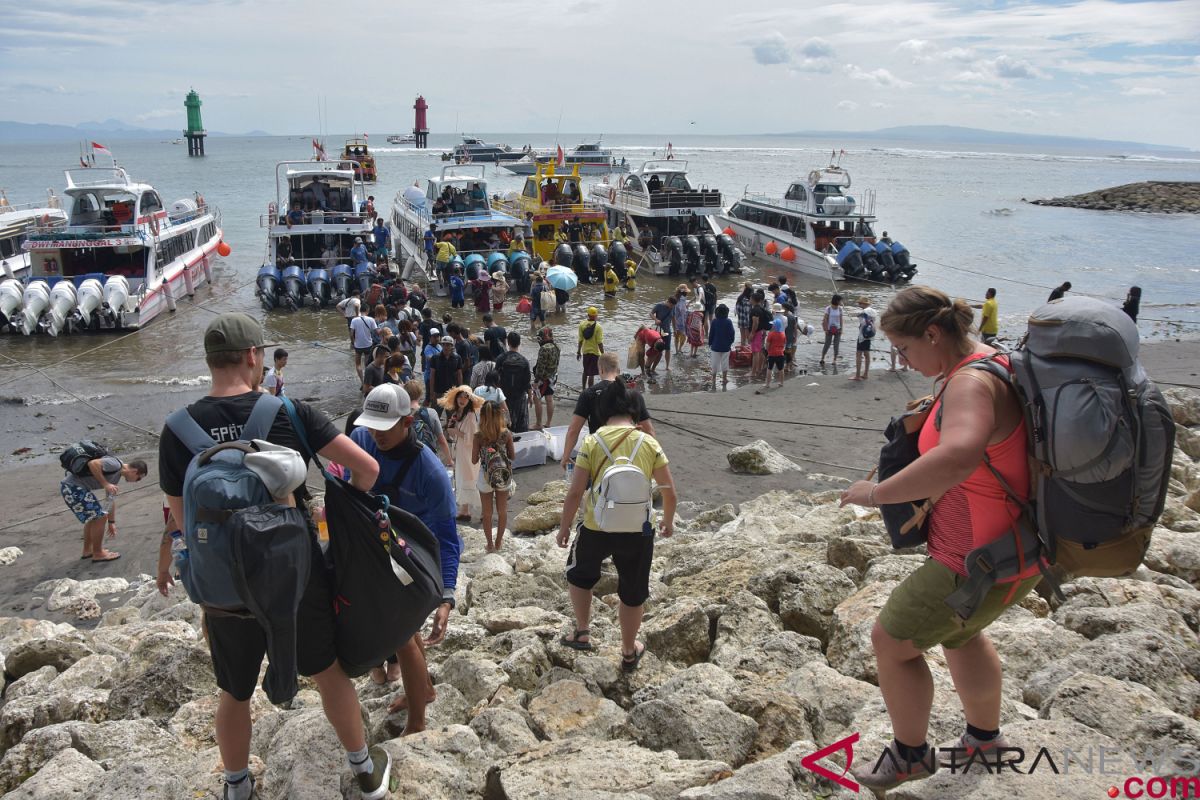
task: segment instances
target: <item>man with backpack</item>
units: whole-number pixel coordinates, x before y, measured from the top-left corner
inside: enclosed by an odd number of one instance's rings
[[[372,349],[375,344],[375,340],[378,323],[371,315],[372,309],[367,303],[363,303],[358,307],[359,315],[351,320],[350,327],[351,339],[355,354],[355,367],[357,375],[362,379],[364,366],[370,362]]]
[[[505,351],[507,332],[504,327],[494,324],[494,317],[490,312],[482,316],[484,327],[483,337],[489,356],[488,360],[494,361]]]
[[[425,706],[436,698],[422,648],[439,644],[445,637],[450,614],[455,604],[454,594],[462,545],[457,529],[455,498],[447,472],[433,449],[424,445],[412,431],[418,415],[405,388],[390,384],[375,388],[364,401],[364,411],[358,418],[351,439],[375,460],[380,470],[371,491],[386,496],[392,504],[416,516],[438,538],[443,586],[442,602],[434,614],[432,632],[427,640],[415,635],[396,652],[406,695],[394,701],[388,709],[393,712],[407,708],[408,713],[403,736],[425,730]]]
[[[868,379],[871,356],[871,345],[876,333],[877,313],[871,306],[868,298],[864,296],[859,298],[857,302],[860,309],[858,316],[858,333],[855,362],[855,375],[849,380],[854,381],[864,381]]]
[[[147,475],[148,469],[145,461],[138,459],[125,463],[108,453],[107,448],[90,441],[83,441],[67,449],[59,458],[66,471],[60,485],[60,492],[67,506],[84,526],[82,559],[98,563],[120,559],[119,553],[105,549],[104,540],[106,532],[110,538],[116,536],[115,499],[120,490],[117,484],[122,478],[130,482],[137,482]],[[98,499],[94,492],[102,489],[106,492],[107,508]]]
[[[175,430],[176,425],[190,435],[223,445],[257,433],[259,439],[304,453],[309,449],[352,470],[354,486],[367,492],[375,483],[379,468],[372,458],[333,426],[327,417],[305,404],[264,395],[258,390],[266,348],[260,324],[244,313],[224,313],[213,319],[205,331],[204,347],[211,378],[210,394],[187,407],[182,416],[174,415],[162,432],[159,448],[160,485],[176,520],[185,520],[185,539],[191,548],[202,532],[206,543],[225,527],[229,509],[185,508],[185,478],[199,449],[186,446]],[[335,618],[329,577],[324,568],[314,526],[305,509],[303,482],[292,499],[296,508],[268,506],[302,514],[308,529],[312,563],[306,585],[290,589],[302,594],[295,620],[295,667],[300,674],[312,677],[321,696],[325,714],[346,752],[347,762],[365,800],[380,800],[388,790],[391,757],[380,747],[368,749],[355,687],[339,664],[335,643]],[[225,772],[224,800],[245,800],[254,794],[254,782],[247,769],[252,731],[250,703],[269,642],[262,626],[246,609],[204,607],[208,646],[220,692],[214,732]],[[220,592],[236,578],[222,560],[210,552],[201,560],[199,547],[189,561],[189,589]],[[309,448],[304,448],[283,403],[291,402],[297,419],[303,423]],[[164,596],[174,581],[161,571],[156,582]],[[170,549],[169,538],[159,546]]]
[[[607,387],[615,380],[619,380],[620,369],[617,355],[612,352],[601,355],[598,361],[600,380],[579,394],[565,438],[563,456],[560,463],[565,471],[573,461],[572,452],[586,423],[590,432],[594,432],[607,423],[607,418],[602,416],[599,399]],[[652,436],[656,433],[643,397],[639,392],[632,390],[633,398],[631,402],[635,403],[634,422],[638,429]]]
[[[521,433],[528,430],[528,413],[532,384],[532,375],[529,362],[519,351],[521,337],[516,331],[508,332],[507,341],[509,349],[496,360],[496,369],[500,376],[500,386],[507,400],[510,419],[510,429],[515,433]]]

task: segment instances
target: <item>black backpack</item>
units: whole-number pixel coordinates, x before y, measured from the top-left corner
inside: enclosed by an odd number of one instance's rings
[[[529,391],[531,375],[528,362],[521,354],[510,351],[501,356],[497,363],[497,368],[500,378],[500,385],[506,396],[510,398],[522,396]]]
[[[103,458],[109,456],[110,452],[105,446],[91,440],[82,440],[69,447],[60,454],[60,463],[63,469],[78,477],[86,477],[90,475],[89,464],[92,460]]]

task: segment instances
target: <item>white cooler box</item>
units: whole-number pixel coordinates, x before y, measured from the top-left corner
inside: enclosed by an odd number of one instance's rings
[[[543,465],[546,463],[549,441],[545,434],[541,431],[528,431],[520,434],[514,434],[514,447],[515,455],[512,465],[514,469]]]
[[[555,426],[544,429],[544,432],[548,438],[549,454],[553,460],[560,461],[563,457],[568,426]],[[577,439],[572,456],[576,455],[580,446],[589,433],[588,426],[584,425]]]

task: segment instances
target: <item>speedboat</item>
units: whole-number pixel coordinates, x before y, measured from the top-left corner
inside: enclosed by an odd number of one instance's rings
[[[403,135],[390,135],[386,137],[387,143],[397,145],[410,144],[414,144],[416,140],[414,135],[410,134]]]
[[[354,274],[349,255],[357,237],[369,243],[374,220],[367,212],[367,197],[365,183],[354,168],[341,162],[303,161],[282,161],[276,165],[276,199],[268,204],[267,213],[260,218],[260,225],[268,230],[267,257],[258,274],[257,294],[265,310],[293,310],[308,303],[319,310],[348,295],[351,289],[370,279],[370,269],[359,268]]]
[[[355,137],[346,141],[340,157],[339,169],[353,169],[356,178],[364,182],[372,183],[377,181],[377,171],[374,156],[370,153],[366,137],[361,138]]]
[[[8,280],[0,284],[0,322],[12,332],[29,335],[39,331],[55,337],[61,333],[107,330],[124,331],[139,329],[164,311],[174,311],[180,298],[194,295],[196,288],[211,277],[211,254],[229,255],[228,246],[223,243],[219,211],[206,203],[201,195],[177,200],[167,208],[153,186],[131,180],[125,170],[115,165],[111,168],[93,167],[66,171],[66,219],[40,220],[27,235],[22,248],[30,254],[28,281]]]
[[[616,172],[628,172],[628,164],[624,158],[617,160],[611,150],[603,148],[598,140],[593,143],[581,143],[562,155],[562,164],[556,163],[561,149],[527,154],[518,161],[504,163],[503,168],[517,175],[534,175],[541,164],[554,163],[561,168],[571,168],[577,166],[581,175],[600,175]]]
[[[441,174],[427,179],[423,188],[418,183],[396,193],[391,212],[391,221],[399,259],[404,261],[402,277],[419,281],[424,278],[427,266],[424,245],[425,232],[436,224],[435,235],[439,240],[451,235],[467,281],[475,278],[479,268],[472,265],[483,263],[489,272],[504,270],[518,287],[525,286],[534,265],[526,251],[508,251],[514,233],[524,225],[515,215],[492,207],[485,177],[486,165],[443,166]]]
[[[812,170],[806,177],[793,181],[782,198],[749,192],[719,216],[726,233],[734,237],[740,246],[756,258],[778,267],[808,275],[836,280],[851,279],[888,283],[909,281],[917,270],[904,246],[888,237],[885,231],[879,238],[875,234],[875,192],[867,189],[855,195],[850,194],[851,178],[849,172],[836,163],[825,168]]]
[[[487,143],[478,137],[464,136],[462,143],[454,147],[450,153],[443,153],[441,157],[443,161],[452,161],[456,164],[489,163],[498,163],[516,161],[524,157],[532,151],[528,146],[521,150],[514,150],[508,145]]]
[[[66,224],[66,215],[61,206],[61,199],[49,188],[46,201],[21,204],[11,204],[4,191],[0,189],[0,280],[8,278],[26,278],[30,264],[30,255],[22,247],[30,231],[36,226],[49,227],[56,224]]]
[[[722,233],[713,220],[721,210],[722,201],[720,191],[704,185],[694,187],[687,177],[687,161],[668,159],[646,161],[627,175],[610,176],[590,188],[589,199],[605,209],[610,229],[622,226],[628,247],[641,258],[641,264],[657,275],[741,272],[742,253],[730,236]]]

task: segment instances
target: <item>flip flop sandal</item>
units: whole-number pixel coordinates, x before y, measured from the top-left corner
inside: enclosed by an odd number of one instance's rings
[[[93,563],[101,563],[118,560],[121,556],[119,553],[113,553],[110,557],[98,559],[94,557],[91,559]]]
[[[623,671],[628,673],[635,671],[638,667],[642,658],[646,651],[646,646],[638,641],[635,645],[635,650],[633,654],[622,654],[622,661],[621,666]],[[639,649],[638,645],[641,645]]]
[[[576,629],[570,639],[566,636],[560,637],[560,644],[579,651],[589,651],[595,649],[590,641],[580,641],[579,637],[583,635],[589,635],[589,629]]]

